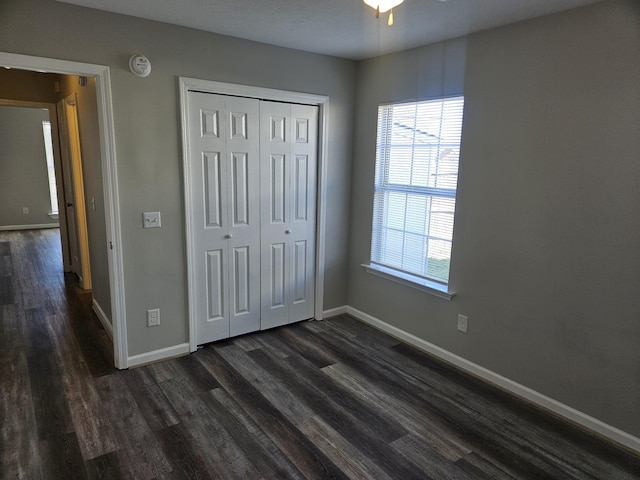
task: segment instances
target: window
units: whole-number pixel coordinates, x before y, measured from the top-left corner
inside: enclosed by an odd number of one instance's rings
[[[50,121],[42,121],[45,145],[45,149],[47,165],[48,179],[50,198],[51,210],[50,215],[54,216],[58,214],[58,204],[56,182],[54,162],[52,138]]]
[[[443,292],[447,291],[452,242],[464,100],[461,96],[433,100],[380,106],[378,112],[378,125],[371,254],[371,268]]]

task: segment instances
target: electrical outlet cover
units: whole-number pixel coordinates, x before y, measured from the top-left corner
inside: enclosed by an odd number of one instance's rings
[[[148,327],[161,325],[160,324],[160,310],[158,309],[150,309],[152,310],[147,310],[147,323]]]

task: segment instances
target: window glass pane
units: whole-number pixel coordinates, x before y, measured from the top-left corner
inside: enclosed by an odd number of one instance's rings
[[[388,182],[390,184],[396,184],[411,185],[412,161],[412,148],[404,146],[392,146],[389,153]]]
[[[407,197],[405,224],[406,231],[421,234],[425,234],[426,225],[428,212],[427,197],[424,195],[409,194]]]
[[[403,230],[405,226],[406,196],[404,193],[390,192],[387,195],[387,200],[385,216],[385,223],[388,228]]]
[[[448,282],[454,219],[455,205],[464,101],[463,96],[436,100],[379,106],[374,207],[371,258],[373,262],[444,283]]]
[[[403,239],[404,235],[403,232],[397,230],[383,229],[382,231],[384,239],[381,258],[380,262],[395,268],[402,268],[403,246]]]
[[[423,265],[425,258],[425,238],[423,235],[419,235],[407,233],[404,240],[404,251],[402,269],[408,272],[419,274],[421,274],[423,269]]]
[[[434,197],[432,201],[429,235],[442,239],[452,241],[455,204],[454,199]]]
[[[48,180],[49,188],[51,212],[53,214],[58,214],[58,203],[56,183],[53,149],[51,126],[50,121],[42,121],[45,146],[45,150],[47,165]]]

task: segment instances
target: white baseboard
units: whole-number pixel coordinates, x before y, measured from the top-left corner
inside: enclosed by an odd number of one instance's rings
[[[168,359],[184,355],[189,353],[189,343],[184,343],[141,354],[128,357],[128,367],[133,367],[151,363],[156,361]]]
[[[92,309],[111,338],[113,338],[113,329],[112,325],[110,321],[103,310],[94,298],[92,301]]]
[[[0,226],[0,231],[26,230],[36,229],[40,229],[59,228],[59,223],[55,223],[41,224],[19,225],[12,225]]]
[[[345,306],[342,306],[326,310],[323,311],[323,318],[329,318],[341,315],[347,313],[348,308],[345,304]]]
[[[346,313],[407,343],[461,369],[466,372],[560,416],[570,421],[597,433],[615,442],[640,453],[640,438],[634,436],[540,393],[450,352],[446,350],[352,307],[346,306]]]

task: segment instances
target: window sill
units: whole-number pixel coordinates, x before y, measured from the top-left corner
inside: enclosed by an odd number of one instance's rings
[[[58,220],[59,218],[59,214],[57,213],[51,212],[47,214],[50,218],[54,220]]]
[[[455,292],[449,292],[447,286],[431,281],[409,274],[396,271],[379,265],[369,264],[363,264],[362,267],[369,273],[425,292],[443,299],[449,301],[455,296]]]

